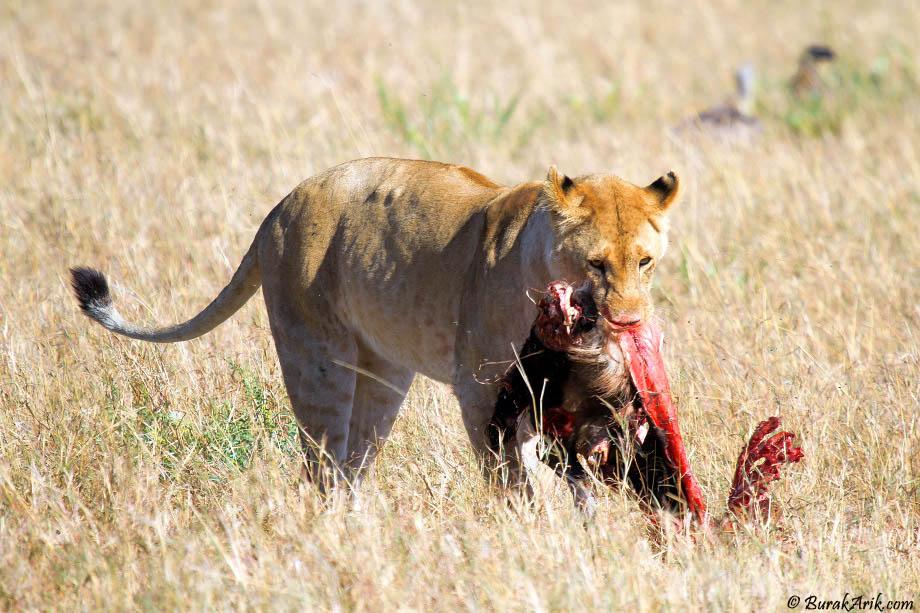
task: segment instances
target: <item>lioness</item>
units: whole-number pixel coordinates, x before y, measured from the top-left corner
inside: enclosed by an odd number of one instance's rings
[[[373,158],[342,164],[303,182],[268,214],[232,279],[209,306],[185,323],[150,330],[126,323],[112,304],[105,277],[90,268],[72,268],[72,283],[83,312],[109,330],[136,339],[155,342],[178,342],[198,337],[225,321],[262,286],[270,323],[292,407],[300,426],[311,479],[318,480],[319,459],[312,439],[339,470],[368,464],[388,434],[415,373],[452,384],[471,443],[481,456],[488,452],[486,429],[496,401],[496,383],[507,366],[512,344],[527,335],[532,307],[527,289],[545,287],[554,279],[590,279],[600,314],[615,326],[629,326],[650,316],[649,288],[656,264],[666,249],[667,212],[678,192],[678,178],[672,171],[644,188],[610,175],[564,176],[551,167],[545,180],[504,187],[465,167],[425,161]]]

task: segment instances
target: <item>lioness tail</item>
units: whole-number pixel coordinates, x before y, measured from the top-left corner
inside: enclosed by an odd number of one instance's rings
[[[114,306],[105,276],[97,270],[86,267],[75,267],[70,269],[72,286],[80,307],[84,313],[110,331],[135,339],[163,343],[190,340],[206,333],[227,319],[247,302],[261,285],[261,277],[253,243],[230,282],[210,304],[193,318],[183,323],[160,328],[143,328],[126,322]]]

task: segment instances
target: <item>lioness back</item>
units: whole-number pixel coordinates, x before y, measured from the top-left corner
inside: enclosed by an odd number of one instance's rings
[[[285,286],[277,291],[303,293],[301,317],[308,320],[321,293],[334,302],[342,324],[359,335],[364,343],[402,364],[441,380],[449,380],[463,284],[476,257],[485,221],[484,210],[494,198],[509,191],[469,168],[434,162],[380,158],[370,158],[342,164],[304,182],[279,205],[269,222],[271,239],[260,243],[259,258],[266,294],[274,292],[272,277]],[[420,336],[419,327],[437,332]]]

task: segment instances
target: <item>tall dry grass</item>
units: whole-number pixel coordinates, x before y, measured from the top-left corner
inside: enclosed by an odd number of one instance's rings
[[[829,600],[857,594],[916,601],[920,582],[920,275],[920,73],[920,8],[914,2],[839,2],[812,11],[792,2],[584,3],[319,3],[12,1],[0,6],[0,601],[8,609],[583,610],[777,610],[793,595]],[[674,167],[687,187],[673,221],[671,252],[658,272],[657,302],[667,335],[666,355],[693,466],[716,512],[722,510],[735,454],[757,420],[776,413],[800,436],[807,455],[774,489],[787,519],[785,541],[768,532],[694,545],[676,539],[654,548],[644,537],[643,517],[623,493],[609,493],[586,528],[560,488],[539,497],[533,508],[513,510],[477,476],[452,396],[432,383],[417,380],[388,445],[354,498],[323,503],[298,485],[293,427],[261,300],[254,300],[229,322],[203,339],[173,346],[151,346],[114,337],[80,316],[67,290],[66,267],[87,262],[108,272],[124,315],[141,322],[172,322],[194,313],[227,281],[265,213],[300,180],[333,164],[365,155],[428,157],[467,164],[504,183],[540,178],[553,162],[570,175],[605,170],[642,183]],[[666,129],[730,89],[732,68],[749,59],[761,69],[758,108],[765,134],[750,147],[674,139]],[[802,45],[818,40],[832,44],[842,56],[828,75],[835,92],[819,104],[790,101],[783,87]]]

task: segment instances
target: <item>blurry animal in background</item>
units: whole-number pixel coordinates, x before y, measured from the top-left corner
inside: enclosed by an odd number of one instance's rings
[[[795,73],[789,81],[789,88],[793,95],[803,98],[827,93],[828,85],[822,74],[821,65],[830,63],[836,58],[836,54],[829,46],[816,44],[806,47],[800,57],[798,67]]]
[[[732,142],[743,142],[751,140],[761,132],[763,128],[760,120],[753,116],[756,81],[756,70],[752,63],[746,62],[737,69],[735,75],[736,91],[721,104],[706,109],[675,127],[675,132],[680,135],[689,135],[695,133],[703,133],[717,140]]]

